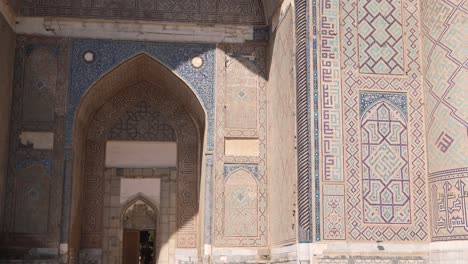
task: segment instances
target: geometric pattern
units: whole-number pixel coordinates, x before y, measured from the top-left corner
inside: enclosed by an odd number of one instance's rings
[[[311,161],[311,139],[310,97],[309,84],[310,78],[308,40],[309,19],[308,18],[309,0],[294,0],[295,9],[295,33],[296,45],[295,49],[296,65],[296,98],[297,112],[297,153],[298,179],[297,183],[298,187],[298,236],[299,242],[311,242],[312,238],[312,198]]]
[[[468,100],[466,96],[468,92],[468,47],[466,42],[468,18],[468,12],[466,8],[466,1],[450,0],[423,0],[421,4],[421,13],[423,18],[422,29],[424,88],[426,99],[426,129],[428,145],[428,167],[430,182],[430,203],[432,211],[432,241],[468,239],[467,193],[468,176],[467,172],[468,162]]]
[[[345,194],[344,185],[325,185],[323,188],[323,219],[323,236],[325,240],[342,240],[346,239],[345,226]]]
[[[176,141],[176,134],[170,124],[162,114],[146,102],[143,101],[138,103],[138,104],[127,110],[124,116],[120,117],[117,122],[110,131],[108,136],[109,140],[156,141]]]
[[[319,88],[314,88],[314,100],[320,99],[320,142],[321,148],[314,151],[320,150],[320,157],[315,156],[316,161],[321,159],[321,164],[322,184],[314,183],[317,185],[322,185],[323,190],[321,199],[323,207],[323,239],[328,240],[346,240],[345,210],[345,195],[343,159],[343,133],[342,124],[343,120],[342,107],[341,62],[339,34],[340,22],[339,18],[340,4],[338,0],[329,1],[327,0],[320,0],[320,24],[321,30],[319,31],[320,45],[320,84]],[[319,167],[315,167],[315,176],[319,173]],[[316,98],[315,91],[319,92],[321,98]],[[319,240],[318,235],[321,233],[317,232],[316,239]],[[321,224],[317,220],[315,224]],[[314,71],[316,62],[314,60]],[[316,215],[317,219],[321,215]]]
[[[228,66],[230,69],[226,74],[227,82],[226,107],[226,116],[225,127],[231,129],[257,129],[257,122],[258,108],[257,110],[258,95],[257,86],[258,78],[255,67],[253,64],[244,61],[240,59],[233,59],[228,61]],[[242,79],[238,77],[242,75]]]
[[[405,73],[404,58],[402,0],[358,0],[358,29],[359,65],[360,73],[371,74],[384,74],[401,75]]]
[[[197,184],[198,156],[197,130],[194,121],[180,102],[175,99],[165,90],[154,84],[147,81],[142,81],[119,91],[109,99],[95,112],[94,117],[88,126],[87,134],[85,138],[86,142],[83,182],[81,225],[81,248],[100,248],[101,246],[104,218],[104,169],[105,147],[109,132],[120,117],[127,114],[129,108],[141,102],[141,98],[145,98],[145,102],[158,110],[163,115],[167,117],[176,134],[181,136],[177,138],[178,142],[178,163],[180,167],[177,172],[177,248],[195,248],[197,243],[197,215],[198,207],[197,200],[198,188]],[[117,79],[110,73],[103,78],[109,86]],[[132,66],[129,61],[119,66],[116,70]],[[92,85],[90,92],[98,88]],[[138,58],[147,58],[144,54]],[[182,85],[175,82],[174,85]]]
[[[396,107],[403,115],[407,120],[408,109],[407,102],[407,98],[406,94],[402,93],[387,93],[365,92],[360,92],[360,115],[362,116],[364,113],[366,111],[378,102],[385,101]]]
[[[49,212],[50,186],[50,178],[49,173],[45,167],[41,164],[32,164],[32,165],[17,171],[17,185],[17,196],[15,200],[17,204],[15,215],[15,226],[14,231],[18,233],[24,233],[40,235],[46,235],[48,228],[47,224]]]
[[[16,36],[16,53],[14,69],[14,84],[12,97],[8,169],[5,184],[3,219],[1,228],[0,243],[8,248],[23,247],[53,248],[58,246],[60,240],[62,208],[64,170],[63,149],[67,79],[67,70],[69,50],[67,38],[48,38],[28,36]],[[27,148],[22,147],[17,140],[23,131],[53,133],[53,148],[48,150]]]
[[[58,61],[56,55],[57,51],[55,47],[49,47],[45,46],[32,49],[28,49],[26,62],[25,63],[25,74],[23,105],[23,120],[34,122],[53,122],[55,115],[54,111],[57,80],[57,65]]]
[[[247,170],[239,169],[228,176],[225,185],[225,224],[224,235],[228,237],[233,236],[245,236],[247,237],[252,236],[254,237],[258,235],[258,187],[255,178]]]
[[[67,149],[71,149],[73,140],[72,130],[75,114],[82,97],[90,87],[104,75],[118,65],[139,54],[144,53],[149,55],[168,67],[179,75],[193,88],[193,91],[200,99],[208,116],[207,121],[208,136],[207,140],[208,150],[213,150],[214,141],[214,84],[215,46],[206,44],[193,44],[142,42],[130,41],[97,40],[83,39],[73,39],[71,42],[71,67],[67,106],[67,117],[65,143]],[[92,63],[88,63],[83,60],[83,54],[87,51],[92,51],[95,55],[96,60]],[[191,63],[192,57],[200,56],[204,62],[202,68],[194,68]]]
[[[468,93],[468,47],[466,43],[468,16],[465,2],[446,0],[440,1],[426,0],[422,2],[423,28],[424,66],[424,85],[426,97],[426,106],[429,171],[430,173],[468,167],[468,161],[466,157],[468,153],[468,102],[467,97],[463,95]]]
[[[320,92],[321,96],[321,137],[322,143],[321,154],[323,161],[323,181],[344,182],[343,167],[343,157],[342,110],[342,105],[341,101],[342,97],[340,52],[339,31],[339,0],[329,1],[322,1],[321,16],[320,45],[321,55],[320,80],[321,88]]]
[[[258,165],[254,164],[225,164],[224,172],[224,176],[226,179],[230,175],[235,171],[239,169],[242,169],[249,172],[249,173],[255,177],[259,176],[258,175]]]
[[[463,240],[468,239],[468,169],[456,169],[454,170],[435,173],[429,175],[430,181],[430,199],[432,206],[432,241]]]
[[[399,110],[392,105],[382,100],[368,109],[366,113],[362,116],[361,125],[361,141],[363,197],[363,202],[364,222],[370,224],[409,224],[411,220],[410,195],[410,184],[408,164],[409,159],[408,150],[408,140],[406,119]]]
[[[216,129],[215,170],[213,207],[213,245],[223,247],[259,247],[266,246],[268,242],[268,195],[266,167],[266,101],[266,81],[264,77],[266,73],[266,50],[264,46],[246,45],[227,45],[218,47],[216,54]],[[259,151],[258,156],[225,156],[225,138],[250,139],[258,139]],[[228,118],[226,107],[231,96],[247,96],[247,100],[239,100],[234,108],[238,109]],[[247,84],[245,88],[231,86],[240,83]],[[241,89],[246,89],[243,94]]]
[[[341,35],[343,102],[345,144],[343,148],[345,152],[346,208],[347,239],[354,241],[370,240],[401,241],[427,241],[429,237],[426,162],[426,143],[424,139],[424,104],[421,80],[422,75],[420,41],[419,13],[417,0],[406,0],[402,9],[400,1],[380,1],[381,5],[391,4],[390,10],[401,10],[402,14],[395,11],[395,17],[399,22],[395,21],[396,25],[404,25],[405,33],[401,41],[408,41],[401,52],[402,61],[398,63],[404,71],[404,76],[393,76],[394,72],[389,72],[385,75],[369,74],[362,74],[360,57],[362,41],[357,30],[361,30],[363,23],[357,27],[359,19],[363,22],[370,14],[358,14],[367,8],[366,13],[372,12],[371,6],[375,5],[374,1],[364,1],[357,5],[355,0],[342,0],[341,5]],[[396,149],[393,141],[381,143],[394,151],[406,146],[408,152],[395,160],[404,161],[397,168],[407,161],[407,176],[410,189],[399,191],[399,195],[409,191],[411,199],[408,205],[400,207],[406,214],[403,219],[391,224],[383,224],[391,218],[377,218],[379,225],[368,221],[372,219],[373,215],[364,216],[365,192],[363,186],[365,177],[360,172],[370,169],[365,167],[371,160],[363,160],[362,151],[365,146],[360,146],[361,135],[366,132],[361,132],[361,111],[359,91],[377,92],[389,94],[396,93],[407,93],[407,115],[404,109],[400,109],[401,103],[387,100],[381,101],[375,101],[383,105],[391,105],[401,113],[398,119],[403,125],[398,125],[399,129],[405,127],[407,132],[407,143],[402,139]],[[375,6],[378,10],[374,17],[381,20],[390,18],[382,13],[386,8],[379,6]],[[402,185],[408,184],[401,181]],[[395,194],[398,190],[392,190]]]
[[[72,0],[50,1],[24,0],[20,10],[20,15],[25,16],[36,16],[40,17],[44,16],[61,17],[86,18],[109,19],[144,20],[167,22],[177,22],[203,24],[211,24],[215,23],[228,24],[265,25],[264,13],[262,3],[258,0],[244,0],[240,1],[228,0],[124,0]]]

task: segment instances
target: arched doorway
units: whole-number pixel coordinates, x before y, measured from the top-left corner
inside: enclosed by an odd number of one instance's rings
[[[103,254],[109,254],[104,251],[104,223],[110,216],[105,210],[105,170],[106,144],[120,119],[132,108],[146,106],[152,109],[152,114],[159,113],[174,131],[177,145],[176,182],[176,235],[176,248],[195,249],[200,244],[199,227],[201,220],[198,216],[202,153],[204,144],[206,114],[198,99],[189,86],[165,66],[145,54],[140,54],[123,63],[104,76],[90,88],[82,99],[75,118],[73,137],[73,183],[69,251],[69,263],[76,263],[81,258],[103,263]],[[151,130],[147,125],[140,126],[136,129]]]
[[[142,194],[138,194],[124,204],[121,214],[121,224],[123,237],[122,242],[119,246],[122,250],[122,257],[123,263],[133,263],[150,264],[157,263],[159,250],[159,221],[160,223],[159,212],[156,206],[152,204],[151,199],[146,197]]]

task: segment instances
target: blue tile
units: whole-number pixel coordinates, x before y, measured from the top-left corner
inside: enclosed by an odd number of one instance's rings
[[[89,87],[108,72],[123,62],[141,53],[145,53],[154,58],[172,70],[186,82],[191,87],[201,100],[204,107],[208,115],[208,150],[212,152],[214,143],[214,114],[215,62],[215,45],[199,44],[182,44],[127,41],[97,40],[81,39],[73,39],[71,45],[70,64],[71,66],[68,92],[66,129],[65,142],[66,149],[71,149],[73,140],[73,124],[76,111],[82,97],[86,92]],[[195,68],[191,65],[191,61],[194,56],[199,56],[203,58],[204,62],[203,66],[199,69]],[[88,51],[94,52],[95,57],[95,61],[91,63],[85,62],[83,58],[83,54]]]

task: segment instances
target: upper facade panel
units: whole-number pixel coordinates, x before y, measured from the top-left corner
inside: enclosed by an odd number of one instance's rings
[[[19,11],[20,15],[27,16],[41,17],[45,16],[77,18],[105,19],[124,20],[134,20],[187,23],[208,24],[227,24],[250,25],[265,25],[265,18],[263,6],[261,0],[63,0],[59,1],[47,0],[24,0]]]

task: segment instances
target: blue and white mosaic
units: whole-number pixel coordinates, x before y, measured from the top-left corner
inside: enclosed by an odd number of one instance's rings
[[[365,111],[371,107],[377,102],[382,100],[386,101],[390,103],[399,109],[406,118],[407,114],[407,97],[405,93],[391,93],[371,92],[360,92],[360,111],[361,117]]]
[[[49,158],[45,157],[28,157],[20,158],[22,157],[18,158],[17,157],[16,166],[16,170],[20,170],[28,167],[35,164],[39,164],[43,167],[46,168],[49,174],[52,172],[52,162]]]
[[[145,53],[157,60],[172,70],[186,82],[194,91],[201,100],[208,116],[208,150],[213,151],[214,120],[215,50],[215,45],[199,44],[181,44],[125,41],[97,40],[73,39],[71,45],[71,50],[70,61],[71,67],[68,95],[66,128],[65,139],[65,145],[66,149],[70,149],[72,145],[73,124],[76,111],[82,97],[90,86],[111,70],[123,62],[141,53]],[[200,56],[204,62],[203,68],[194,68],[191,64],[192,57]],[[92,52],[95,60],[91,63],[85,61],[82,56],[87,52]]]
[[[224,167],[224,175],[225,179],[235,171],[239,169],[243,169],[251,173],[253,176],[258,177],[258,165],[256,164],[225,164]]]

